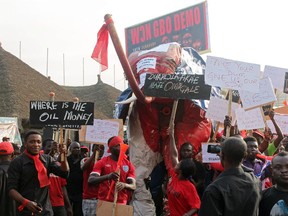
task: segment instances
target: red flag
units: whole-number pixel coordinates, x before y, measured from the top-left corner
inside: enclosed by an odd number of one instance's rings
[[[101,72],[107,69],[108,67],[108,32],[107,25],[105,24],[103,24],[97,35],[97,42],[95,46],[92,54],[91,57],[92,58],[101,64],[102,68],[101,67]]]

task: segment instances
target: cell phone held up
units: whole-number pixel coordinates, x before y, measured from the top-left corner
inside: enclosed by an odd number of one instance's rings
[[[208,153],[216,154],[220,153],[221,149],[221,146],[219,145],[208,145],[207,150]]]

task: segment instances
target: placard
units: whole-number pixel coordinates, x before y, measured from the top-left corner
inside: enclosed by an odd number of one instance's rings
[[[261,73],[260,70],[260,65],[231,60],[212,56],[207,56],[206,66],[205,73],[205,83],[214,86],[237,90],[245,90],[253,92],[259,92],[259,82]]]
[[[269,77],[267,77],[260,80],[259,85],[260,92],[258,93],[241,90],[239,92],[241,99],[243,107],[246,110],[250,109],[275,102],[277,99],[275,95],[273,87],[271,81]]]
[[[274,119],[277,123],[279,127],[280,127],[283,134],[288,135],[288,115],[280,114],[275,113],[274,115]],[[268,120],[266,121],[269,128],[271,129],[272,133],[276,133],[276,131],[272,121],[270,120]]]
[[[118,204],[116,203],[115,207],[113,202],[109,202],[100,200],[98,200],[96,210],[96,215],[99,216],[112,216],[113,214],[113,208],[115,208],[115,216],[132,216],[133,214],[133,206],[128,205]]]
[[[260,108],[257,108],[246,111],[242,108],[239,108],[235,110],[238,128],[240,130],[250,130],[264,128],[265,126],[264,120]]]
[[[166,98],[179,99],[197,99],[210,100],[211,86],[204,84],[204,75],[184,74],[146,74],[146,77],[144,87],[144,95],[149,96]]]
[[[275,88],[283,92],[284,84],[285,73],[288,72],[288,69],[282,68],[266,65],[264,69],[264,75],[265,77],[269,76],[272,82],[273,88]]]
[[[219,143],[202,143],[202,163],[218,163],[220,162],[220,158],[217,154],[209,153],[208,153],[207,149],[208,151],[208,145],[219,145]]]
[[[123,120],[121,119],[94,119],[94,121],[93,125],[89,126],[83,126],[79,132],[79,141],[84,142],[100,144],[104,144],[103,145],[107,144],[108,139],[112,137],[113,136],[120,136],[123,138],[124,133],[123,130]]]
[[[208,108],[205,115],[206,118],[212,119],[219,122],[224,122],[226,114],[227,116],[228,114],[228,104],[229,102],[227,100],[218,98],[216,97],[211,97],[209,103]],[[232,118],[231,125],[234,126],[236,121],[235,110],[236,109],[240,107],[240,104],[232,102],[231,109],[231,114]]]
[[[51,125],[93,125],[94,113],[94,103],[90,102],[62,102],[56,101],[58,102],[52,101],[30,101],[30,124],[35,125],[44,125],[42,126]]]

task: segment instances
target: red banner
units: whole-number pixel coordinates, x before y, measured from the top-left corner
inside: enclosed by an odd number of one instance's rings
[[[126,47],[126,53],[128,57],[132,52],[141,50],[145,50],[150,49],[164,43],[171,42],[178,42],[183,47],[192,47],[197,50],[200,54],[205,53],[210,51],[208,24],[207,7],[207,1],[196,5],[156,18],[143,23],[132,26],[125,29]]]

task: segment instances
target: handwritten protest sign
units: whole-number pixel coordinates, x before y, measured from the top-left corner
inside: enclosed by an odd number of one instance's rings
[[[265,78],[260,80],[259,85],[260,92],[258,93],[241,90],[239,92],[243,107],[246,110],[250,109],[267,104],[269,104],[276,101],[277,99],[274,92],[271,81],[269,77],[267,77]]]
[[[235,110],[238,128],[240,130],[248,130],[264,128],[265,126],[264,120],[260,108],[257,108],[246,111],[242,108],[239,108]]]
[[[94,113],[94,103],[88,102],[62,102],[56,101],[58,102],[52,101],[30,101],[30,124],[35,125],[93,125]]]
[[[219,163],[220,161],[220,157],[216,154],[208,153],[208,146],[211,145],[217,145],[217,143],[202,143],[202,162],[205,163]]]
[[[215,97],[211,97],[205,117],[216,121],[223,122],[228,111],[228,101],[224,99],[222,99]],[[233,127],[235,124],[236,118],[235,113],[235,109],[239,108],[241,106],[238,104],[233,102],[231,108],[231,113],[232,119],[231,123]]]
[[[147,74],[144,86],[144,94],[147,96],[160,97],[178,99],[209,99],[211,91],[211,86],[205,84],[204,79],[204,75],[180,74]]]
[[[271,66],[266,65],[264,69],[264,75],[265,77],[269,76],[272,82],[273,88],[275,88],[283,92],[284,84],[285,73],[288,72],[288,69],[282,68]]]
[[[86,126],[82,127],[79,133],[79,140],[85,142],[101,144],[106,144],[109,138],[113,136],[119,136],[123,137],[123,120],[121,119],[108,119],[104,120],[100,119],[94,119],[94,121],[93,125]]]
[[[283,134],[288,135],[288,115],[279,114],[275,113],[274,116],[274,118],[278,125],[281,129]],[[267,120],[267,124],[269,128],[270,128],[273,133],[277,133],[276,132],[275,128],[271,120]]]
[[[206,66],[205,73],[205,83],[214,86],[237,90],[247,90],[253,92],[259,92],[260,67],[260,65],[231,60],[212,56],[207,56]]]

